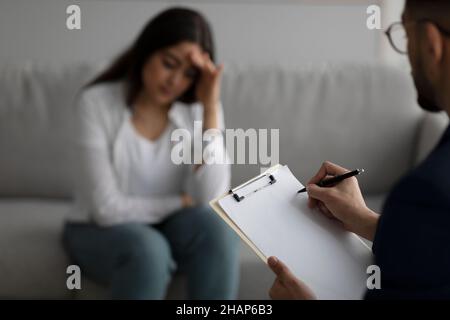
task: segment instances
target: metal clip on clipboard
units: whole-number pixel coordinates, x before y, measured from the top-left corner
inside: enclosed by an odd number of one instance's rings
[[[277,180],[275,178],[272,174],[268,175],[264,175],[259,177],[257,177],[234,189],[229,190],[229,193],[233,195],[233,196],[236,200],[238,202],[242,201],[244,198],[269,186],[275,184]],[[253,183],[262,179],[264,178],[269,178],[270,180],[267,185],[264,185],[244,195],[240,196],[236,193],[239,190]]]

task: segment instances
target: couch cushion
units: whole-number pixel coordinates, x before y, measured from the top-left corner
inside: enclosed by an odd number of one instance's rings
[[[66,270],[70,263],[61,244],[61,235],[64,217],[70,205],[68,202],[31,200],[23,199],[12,200],[0,199],[0,224],[1,228],[0,237],[0,298],[50,299],[71,297],[72,293],[66,286],[67,275]]]

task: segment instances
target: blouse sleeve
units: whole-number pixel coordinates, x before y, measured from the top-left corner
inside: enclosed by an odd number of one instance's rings
[[[193,166],[191,167],[187,181],[186,186],[187,193],[192,196],[195,202],[201,204],[208,204],[209,201],[223,194],[229,189],[231,177],[230,162],[224,143],[223,133],[225,128],[222,105],[220,105],[219,112],[219,129],[211,130],[207,131],[204,137],[205,142],[202,147],[204,163],[195,171]]]
[[[102,102],[89,97],[81,92],[76,107],[76,133],[74,145],[77,166],[75,184],[78,195],[90,211],[94,222],[102,226],[109,226],[129,222],[156,223],[160,222],[173,211],[182,207],[181,197],[177,194],[159,197],[140,197],[125,195],[119,188],[117,180],[111,161],[111,149],[108,143],[105,121],[105,116],[98,104]]]

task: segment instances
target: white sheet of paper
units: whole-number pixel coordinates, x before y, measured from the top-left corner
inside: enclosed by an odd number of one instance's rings
[[[276,256],[284,262],[298,278],[302,279],[315,293],[319,299],[361,299],[365,291],[368,275],[366,271],[367,267],[372,264],[373,257],[369,248],[355,235],[346,231],[334,221],[329,219],[316,210],[312,210],[307,207],[307,193],[297,194],[297,191],[304,187],[295,177],[286,165],[282,167],[273,173],[277,182],[247,196],[240,203],[230,195],[219,200],[219,204],[226,213],[243,232],[262,252],[266,257]],[[257,188],[268,184],[270,178],[263,178],[250,185],[240,189],[237,193],[244,196]]]

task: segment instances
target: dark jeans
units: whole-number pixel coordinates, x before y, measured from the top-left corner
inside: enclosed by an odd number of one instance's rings
[[[188,276],[188,299],[236,299],[239,279],[239,261],[238,238],[231,229],[208,207],[194,207],[179,210],[157,226],[138,223],[129,223],[108,227],[100,227],[93,224],[67,223],[64,229],[64,245],[72,259],[81,269],[81,274],[110,287],[112,299],[161,299],[165,297],[167,288],[173,272],[177,269]]]

